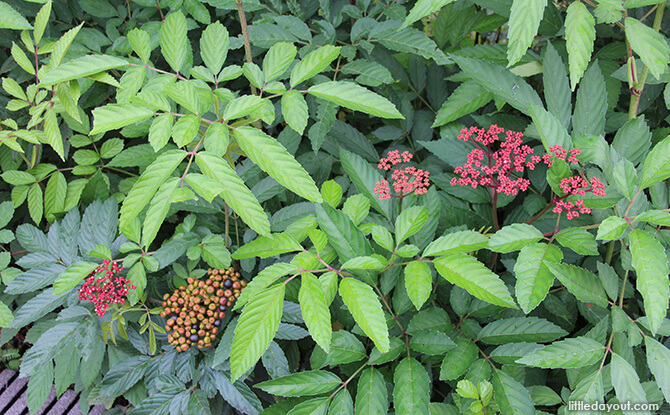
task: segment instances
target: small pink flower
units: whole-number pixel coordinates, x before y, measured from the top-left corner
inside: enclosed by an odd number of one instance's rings
[[[91,301],[95,306],[95,312],[102,318],[107,310],[113,303],[124,304],[129,288],[135,289],[137,288],[122,276],[116,275],[125,268],[119,267],[116,261],[112,262],[108,260],[104,260],[102,264],[95,269],[86,279],[84,284],[79,291],[79,301]]]
[[[411,166],[395,168],[391,176],[393,183],[394,192],[400,197],[412,193],[419,195],[425,194],[430,184],[429,179],[429,172]],[[392,166],[411,161],[414,155],[405,150],[401,155],[396,149],[388,153],[387,158],[381,158],[377,167],[381,170],[390,170]],[[375,184],[374,193],[378,195],[380,200],[387,200],[391,198],[389,183],[386,179],[382,179]]]

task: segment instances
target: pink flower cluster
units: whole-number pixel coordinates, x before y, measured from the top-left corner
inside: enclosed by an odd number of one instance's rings
[[[561,180],[560,185],[561,189],[566,195],[565,197],[574,195],[583,196],[590,191],[593,195],[600,196],[605,196],[604,185],[599,179],[594,177],[590,179],[590,182],[579,176],[573,176]],[[566,217],[570,220],[582,214],[590,214],[592,210],[584,205],[584,199],[578,199],[572,202],[561,199],[556,200],[556,205],[553,209],[553,213],[567,212]]]
[[[458,139],[471,142],[477,147],[468,154],[466,164],[455,169],[455,173],[459,176],[451,179],[451,185],[470,186],[474,188],[485,186],[492,188],[499,192],[514,196],[520,191],[526,191],[530,184],[529,180],[522,177],[525,168],[533,170],[539,162],[551,167],[554,158],[563,160],[569,163],[576,164],[580,163],[577,157],[581,151],[576,148],[568,150],[559,145],[550,146],[549,152],[541,157],[533,154],[534,150],[522,142],[523,133],[506,130],[496,125],[491,125],[488,130],[476,127],[465,128],[461,130]],[[578,175],[561,180],[560,186],[566,195],[562,197],[555,197],[556,206],[552,210],[557,213],[567,211],[567,218],[572,219],[582,213],[591,213],[590,209],[584,206],[583,199],[570,202],[563,200],[569,196],[578,195],[584,196],[588,191],[598,196],[605,196],[604,185],[596,178],[592,178],[589,182]],[[495,142],[499,142],[499,148],[494,151],[491,147]],[[499,136],[504,133],[503,141]]]
[[[416,195],[421,195],[426,193],[429,185],[429,172],[410,166],[402,168],[396,168],[392,174],[393,186],[394,190],[398,197],[402,197],[413,192]],[[387,158],[381,158],[378,165],[379,169],[388,171],[394,166],[411,161],[413,156],[409,151],[405,151],[401,154],[397,149],[389,152]],[[391,198],[389,182],[385,179],[382,179],[375,184],[374,193],[378,195],[380,200],[386,200]]]
[[[119,267],[116,261],[112,262],[108,260],[104,260],[102,264],[95,269],[86,279],[84,284],[79,291],[79,300],[82,301],[86,300],[92,302],[95,306],[95,311],[98,316],[103,317],[107,309],[114,303],[124,304],[129,288],[135,289],[137,288],[122,276],[116,275],[125,268]]]

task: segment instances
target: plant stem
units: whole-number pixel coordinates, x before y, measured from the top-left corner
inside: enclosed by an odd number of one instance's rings
[[[497,199],[498,193],[496,189],[492,187],[492,198],[491,202],[492,206],[492,212],[494,228],[496,231],[500,229],[497,212]]]
[[[252,59],[250,41],[247,22],[243,4],[241,0],[236,0],[235,2],[236,4],[240,21],[244,44],[245,54],[246,60],[248,63],[252,63]],[[251,84],[251,90],[254,95],[259,94],[255,86]]]
[[[628,119],[629,120],[636,118],[642,93],[644,89],[646,78],[649,71],[647,66],[644,65],[640,77],[630,88],[631,95],[629,108]],[[666,4],[666,1],[659,3],[656,11],[652,28],[654,31],[659,32]],[[629,48],[629,56],[632,56],[632,53],[629,42],[627,41]],[[627,69],[632,72],[632,66]],[[634,76],[637,74],[631,74]]]

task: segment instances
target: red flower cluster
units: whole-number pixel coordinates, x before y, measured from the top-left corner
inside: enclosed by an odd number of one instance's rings
[[[429,184],[429,172],[410,166],[402,168],[397,168],[392,172],[393,188],[399,198],[411,193],[418,195],[426,194]],[[402,154],[396,150],[388,152],[388,158],[381,158],[377,167],[382,170],[389,170],[398,164],[409,162],[413,156],[410,152],[404,151]],[[391,198],[389,183],[386,179],[382,179],[375,184],[374,193],[379,195],[379,200],[386,200]]]
[[[107,310],[113,303],[123,304],[125,301],[124,297],[127,296],[129,288],[135,289],[137,288],[122,276],[116,275],[125,268],[119,267],[116,261],[112,262],[108,260],[104,260],[102,264],[95,269],[86,279],[84,284],[79,291],[79,300],[82,301],[86,300],[92,302],[95,306],[95,312],[102,318]]]
[[[530,184],[529,180],[522,177],[525,168],[533,170],[540,161],[550,167],[554,158],[560,159],[573,164],[579,164],[577,157],[581,151],[576,148],[568,150],[559,145],[550,146],[550,152],[541,157],[533,154],[534,150],[522,142],[522,133],[518,132],[508,131],[496,125],[491,125],[488,130],[476,127],[465,128],[461,130],[458,139],[471,142],[477,147],[468,154],[466,165],[455,168],[455,173],[461,177],[451,178],[451,185],[470,186],[474,189],[478,186],[486,186],[509,195],[516,195],[520,191],[525,191]],[[584,196],[588,191],[598,196],[605,196],[604,185],[596,178],[592,178],[589,182],[578,175],[561,180],[560,187],[566,195],[562,197],[555,197],[554,201],[556,205],[553,210],[555,213],[566,212],[569,219],[591,212],[590,208],[585,207],[582,199],[571,202],[563,200],[569,196],[578,195]],[[498,150],[492,150],[491,145],[496,142],[500,142]],[[499,135],[505,133],[505,139],[501,141]]]
[[[605,196],[604,185],[599,179],[594,177],[590,179],[590,182],[579,176],[573,176],[561,180],[560,185],[563,192],[568,196],[575,195],[584,196],[588,191],[597,196]],[[591,209],[584,206],[584,199],[578,199],[574,202],[570,202],[565,200],[560,199],[556,201],[556,205],[553,209],[553,213],[567,212],[566,217],[570,220],[582,214],[587,214],[591,213]]]

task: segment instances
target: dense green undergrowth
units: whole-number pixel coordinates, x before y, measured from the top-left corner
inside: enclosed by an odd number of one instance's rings
[[[9,352],[22,329],[30,347],[20,360],[20,375],[31,376],[26,397],[32,414],[42,406],[54,384],[58,395],[71,387],[82,394],[81,406],[127,404],[131,414],[432,414],[480,414],[601,413],[600,409],[578,413],[569,402],[653,404],[636,413],[661,413],[670,398],[670,321],[666,318],[670,294],[668,274],[670,146],[668,122],[670,50],[664,0],[546,2],[542,0],[323,1],[313,0],[84,0],[76,2],[0,0],[0,144],[1,342]],[[249,284],[219,287],[207,270],[232,268]],[[201,293],[202,309],[187,302],[211,286],[212,303]]]

